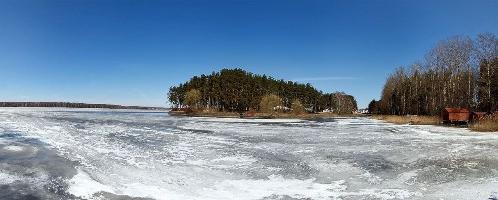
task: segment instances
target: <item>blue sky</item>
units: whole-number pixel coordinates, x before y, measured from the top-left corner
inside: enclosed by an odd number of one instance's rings
[[[165,106],[167,90],[171,86],[186,81],[192,76],[219,70],[225,67],[239,67],[255,73],[266,74],[279,78],[311,83],[323,92],[342,91],[355,95],[361,107],[365,107],[371,99],[379,97],[386,76],[397,67],[410,64],[423,58],[425,53],[438,41],[456,35],[467,35],[473,37],[482,32],[498,33],[498,0],[472,1],[439,1],[377,0],[311,1],[305,0],[265,1],[247,0],[219,1],[202,0],[198,1],[114,0],[66,0],[49,1],[43,0],[1,0],[0,5],[0,101],[65,101],[135,105]]]

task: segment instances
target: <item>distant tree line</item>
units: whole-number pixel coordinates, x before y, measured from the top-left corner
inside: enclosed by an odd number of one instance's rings
[[[476,40],[463,36],[457,36],[441,41],[427,53],[424,61],[405,67],[401,67],[388,77],[382,91],[380,101],[373,100],[369,105],[370,112],[376,113],[402,115],[410,114],[425,115],[438,115],[444,107],[465,108],[482,111],[493,111],[498,109],[498,40],[496,35],[490,33],[478,34]]]
[[[119,109],[146,109],[150,110],[155,109],[161,109],[163,108],[155,107],[131,106],[114,105],[110,104],[91,104],[81,103],[59,102],[0,102],[0,107],[56,107],[77,108],[98,108]]]
[[[343,92],[327,93],[319,91],[309,84],[303,84],[291,81],[277,80],[272,77],[264,75],[258,75],[237,68],[235,69],[223,69],[218,72],[214,72],[209,75],[194,76],[188,81],[177,86],[174,86],[169,89],[168,98],[174,108],[183,108],[190,107],[214,109],[220,111],[241,112],[251,110],[260,110],[262,106],[261,101],[264,100],[270,103],[276,102],[283,107],[291,108],[293,104],[300,109],[304,108],[309,112],[319,112],[327,109],[342,113],[351,113],[357,109],[357,104],[354,97]],[[275,95],[275,97],[262,98],[269,95]]]

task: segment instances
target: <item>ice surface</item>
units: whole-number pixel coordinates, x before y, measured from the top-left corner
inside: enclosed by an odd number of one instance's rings
[[[56,182],[61,192],[87,199],[123,199],[135,197],[158,199],[363,199],[486,199],[498,191],[498,134],[485,134],[472,132],[466,129],[431,126],[394,125],[366,118],[346,118],[316,121],[219,118],[193,118],[169,116],[165,113],[98,109],[13,109],[0,109],[0,160],[0,185],[14,185],[19,182],[36,185]],[[39,178],[30,178],[15,170],[12,166],[23,167],[27,171],[41,172]],[[41,164],[41,161],[48,163],[56,160],[58,165]],[[58,155],[46,158],[49,150]],[[40,141],[36,145],[28,141]]]
[[[22,151],[23,151],[23,147],[19,146],[7,146],[3,147],[4,150],[17,152]]]
[[[0,184],[10,184],[20,179],[18,176],[2,172],[0,172]]]

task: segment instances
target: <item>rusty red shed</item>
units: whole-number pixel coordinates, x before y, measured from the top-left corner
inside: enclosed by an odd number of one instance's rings
[[[481,120],[485,118],[489,115],[491,115],[487,112],[471,112],[471,121],[475,122],[476,121]]]
[[[444,123],[465,123],[469,122],[470,117],[470,113],[468,109],[462,108],[445,108],[442,112],[441,116]]]

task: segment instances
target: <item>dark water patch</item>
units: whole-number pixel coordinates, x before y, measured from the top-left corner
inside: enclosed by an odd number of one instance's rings
[[[261,124],[265,122],[251,121],[250,120],[244,121],[217,121],[205,120],[199,119],[201,120],[197,120],[196,122],[209,124],[214,123],[232,124]],[[238,118],[226,118],[229,119],[240,119]],[[186,120],[189,120],[187,117]],[[272,122],[267,122],[270,123]]]
[[[214,132],[215,131],[207,130],[191,129],[187,128],[183,128],[177,127],[178,130],[182,131],[189,132],[197,134],[213,134]],[[177,133],[180,134],[182,133]]]
[[[101,125],[114,125],[118,126],[133,125],[133,122],[126,122],[122,120],[110,119],[87,119],[68,117],[47,117],[47,119],[54,120],[60,122],[64,122],[61,124],[71,124],[90,125],[96,125],[94,124]],[[144,125],[142,124],[140,123],[140,125]]]
[[[383,140],[377,141],[377,144],[388,146],[401,147],[407,146],[411,146],[412,145],[412,141],[407,139],[392,139],[390,140]]]
[[[494,158],[466,158],[460,157],[456,158],[450,157],[434,159],[426,159],[420,160],[413,164],[413,168],[420,169],[417,176],[417,181],[425,183],[445,183],[460,180],[469,180],[494,177],[498,175],[498,160]]]
[[[57,155],[56,152],[44,146],[40,141],[34,142],[34,139],[27,139],[23,140],[22,137],[17,136],[12,140],[4,140],[0,145],[0,172],[12,179],[3,181],[11,182],[7,185],[0,185],[0,199],[78,199],[67,193],[68,186],[65,180],[69,179],[76,174],[75,163]]]
[[[397,133],[403,134],[404,133],[399,130],[399,129],[392,127],[386,127],[382,129],[384,130],[380,132],[384,132]]]
[[[310,121],[323,123],[328,122],[335,122],[339,121],[335,118],[312,118],[308,120]]]
[[[5,139],[12,140],[16,140],[22,137],[23,135],[19,133],[10,131],[2,133],[0,133],[0,138]]]
[[[319,171],[313,168],[309,164],[302,160],[298,157],[294,155],[284,152],[275,153],[263,151],[257,151],[252,154],[252,156],[258,159],[257,164],[273,169],[278,169],[278,174],[286,178],[304,179],[308,179],[312,177]],[[267,177],[273,173],[265,174],[261,174],[258,172],[255,173],[251,173],[254,175],[258,175],[254,178],[262,178],[259,176]]]
[[[262,121],[249,121],[251,120],[245,121],[214,121],[204,120],[200,120],[196,122],[206,123],[204,124],[218,123],[223,124],[244,125],[255,125],[264,126],[291,127],[318,127],[318,125],[313,123],[310,123],[306,121],[285,122],[278,122],[266,121],[268,122]]]
[[[95,111],[85,111],[81,110],[79,111],[75,110],[65,111],[60,111],[54,110],[56,111],[44,111],[44,112],[63,113],[74,113],[79,114],[77,113],[84,114],[101,114],[105,115],[112,114],[168,114],[168,112],[166,111],[105,111],[101,110]]]
[[[80,117],[62,116],[45,116],[44,118],[52,121],[63,122],[68,122],[66,123],[61,123],[64,124],[70,124],[85,125],[98,124],[117,125],[122,125],[123,121],[122,120],[110,119],[97,119],[91,118],[85,119]]]
[[[0,161],[5,162],[11,160],[15,160],[30,159],[34,157],[38,154],[38,149],[32,146],[22,144],[15,142],[12,143],[7,144],[9,145],[1,144],[0,145]]]
[[[270,123],[259,123],[259,125],[264,126],[273,126],[288,127],[305,128],[310,128],[319,127],[323,125],[319,123],[315,123],[297,122],[293,122],[291,123],[287,122],[283,123],[283,122],[280,123],[274,122]]]
[[[311,198],[294,198],[290,196],[286,195],[273,195],[266,197],[262,198],[262,200],[311,200]]]
[[[151,198],[131,197],[126,195],[118,195],[106,192],[99,192],[92,195],[97,199],[114,200],[155,200]]]
[[[139,131],[137,132],[113,132],[109,133],[105,136],[110,143],[124,144],[123,148],[126,148],[126,145],[137,147],[143,149],[148,149],[171,145],[172,144],[179,140],[177,135],[157,134],[148,135],[145,131]]]
[[[376,154],[352,153],[338,152],[327,156],[328,159],[335,161],[345,161],[349,163],[354,166],[372,173],[389,172],[399,168],[399,165],[386,159],[384,156]]]
[[[360,156],[355,158],[355,164],[356,164],[361,168],[366,170],[370,172],[377,172],[382,171],[393,170],[395,163],[390,162],[386,160],[383,156],[375,155],[362,155]]]
[[[59,122],[62,124],[67,124],[72,125],[75,129],[85,129],[89,126],[96,125],[112,125],[122,127],[130,127],[147,129],[152,130],[162,130],[174,128],[177,124],[177,121],[165,120],[161,120],[161,118],[156,119],[150,121],[146,120],[148,116],[144,114],[143,118],[138,118],[135,115],[132,121],[130,118],[122,118],[121,119],[122,115],[116,115],[119,119],[113,119],[111,115],[110,118],[85,118],[74,116],[45,116],[46,119]],[[141,120],[136,121],[136,119],[145,119]]]
[[[261,135],[263,136],[240,136],[234,135],[233,137],[237,139],[238,141],[243,142],[255,144],[264,143],[269,143],[286,144],[293,143],[292,140],[279,136]]]
[[[498,143],[481,142],[474,142],[475,145],[481,147],[479,148],[492,149],[498,149]]]
[[[263,126],[269,126],[286,127],[318,127],[318,125],[316,124],[311,123],[307,123],[303,121],[304,122],[258,122],[254,123]]]
[[[48,199],[46,195],[43,195],[30,189],[30,185],[26,184],[17,184],[15,185],[0,185],[0,199],[7,200],[37,200]]]

